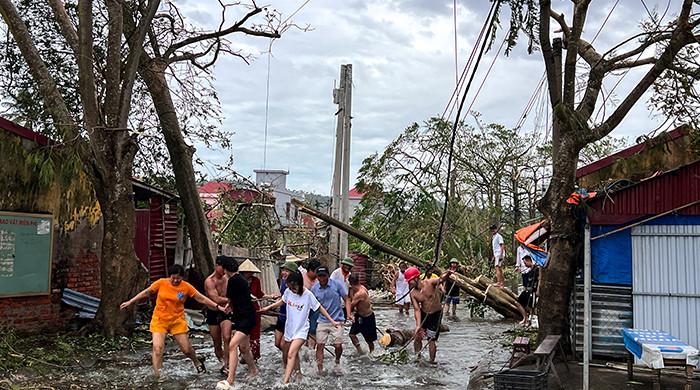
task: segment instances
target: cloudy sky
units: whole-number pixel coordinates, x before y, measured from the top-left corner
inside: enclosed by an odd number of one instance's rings
[[[310,0],[292,19],[297,25],[311,27],[310,32],[291,29],[274,42],[270,66],[270,87],[266,168],[289,170],[288,188],[329,194],[332,171],[336,107],[332,101],[332,90],[338,77],[341,64],[352,63],[354,75],[351,167],[353,178],[363,159],[372,153],[380,151],[408,125],[442,113],[455,87],[453,0]],[[234,169],[245,176],[253,176],[253,169],[263,168],[268,39],[238,37],[233,40],[240,48],[256,57],[250,66],[235,58],[221,58],[215,71],[217,88],[222,102],[225,128],[236,132],[233,138]],[[539,52],[528,56],[524,40],[509,56],[499,55],[473,108],[482,113],[484,121],[512,126],[516,124],[542,75],[543,66]],[[584,37],[592,39],[613,7],[615,8],[595,44],[601,52],[637,32],[640,20],[647,14],[640,0],[607,1],[597,0],[592,4]],[[458,63],[460,68],[465,64],[491,4],[486,0],[457,0]],[[640,102],[613,135],[633,138],[656,128],[661,121],[650,113],[644,102]],[[191,0],[173,0],[184,8],[186,16],[199,25],[218,23],[219,8],[217,1]],[[285,18],[294,12],[305,0],[283,0],[270,4]],[[483,58],[472,92],[476,90],[493,58],[503,33],[501,28],[495,47]],[[227,159],[228,152],[199,149],[199,156],[210,163],[221,163]],[[618,96],[629,90],[639,77],[639,73],[630,72],[616,90]],[[553,5],[570,15],[570,1],[555,0]],[[671,0],[670,16],[679,6],[680,0]],[[646,0],[646,5],[653,11],[658,5],[656,1]],[[524,128],[534,127],[534,112]],[[507,27],[508,13],[503,11],[502,25]]]

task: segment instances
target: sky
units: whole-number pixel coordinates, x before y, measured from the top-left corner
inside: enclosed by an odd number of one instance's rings
[[[339,78],[341,64],[353,64],[352,138],[351,151],[351,187],[363,159],[375,152],[380,152],[411,123],[424,121],[443,112],[455,87],[454,0],[310,0],[291,19],[299,27],[309,26],[308,32],[292,27],[273,43],[269,66],[269,100],[266,168],[289,170],[288,185],[290,189],[329,194],[332,174],[336,107],[332,100],[332,91]],[[221,57],[215,69],[215,83],[222,105],[224,129],[233,131],[234,169],[243,176],[255,177],[253,171],[264,166],[266,86],[268,75],[268,38],[235,36],[231,39],[235,47],[255,57],[249,65],[235,57]],[[544,68],[539,51],[528,55],[524,38],[510,55],[499,54],[472,109],[481,113],[483,121],[515,126],[541,78]],[[591,40],[609,14],[608,19],[594,44],[602,52],[639,31],[639,23],[646,14],[641,0],[598,1],[592,3],[583,37]],[[457,0],[457,60],[460,72],[473,47],[490,5],[487,0]],[[658,127],[662,121],[641,100],[614,132],[614,136],[633,139]],[[220,10],[216,0],[171,0],[181,7],[186,18],[199,25],[218,26]],[[496,43],[483,59],[467,102],[471,101],[493,60],[508,23],[508,12],[504,10]],[[206,161],[204,173],[215,174],[211,166],[227,161],[229,151],[210,150],[198,145],[198,156]],[[270,1],[270,6],[280,12],[283,19],[292,14],[305,0]],[[620,96],[630,90],[642,74],[638,71],[627,74],[613,95]],[[552,7],[570,15],[570,1],[554,0]],[[543,122],[532,112],[522,129],[530,129]],[[651,12],[660,5],[656,1],[645,0]],[[671,0],[670,16],[680,4],[680,0]],[[608,90],[616,83],[614,79],[607,82]]]

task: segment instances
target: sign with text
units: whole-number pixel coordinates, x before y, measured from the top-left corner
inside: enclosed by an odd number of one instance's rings
[[[53,232],[53,217],[49,215],[17,213],[0,211],[0,297],[50,294],[50,281],[52,254]]]

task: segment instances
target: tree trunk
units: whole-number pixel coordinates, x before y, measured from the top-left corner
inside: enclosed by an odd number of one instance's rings
[[[547,265],[542,269],[539,285],[540,300],[539,305],[539,339],[551,334],[565,335],[568,329],[569,297],[570,293],[573,288],[577,257],[577,242],[576,219],[571,207],[566,201],[575,189],[575,174],[579,151],[574,145],[573,140],[562,137],[559,142],[560,152],[553,154],[553,175],[548,189],[540,204],[540,209],[550,222],[549,257]],[[562,127],[562,134],[573,134],[573,131],[565,131]]]
[[[167,66],[164,62],[156,59],[148,61],[142,61],[139,67],[139,73],[146,83],[154,104],[169,153],[175,177],[176,185],[186,219],[186,226],[191,239],[194,264],[197,272],[203,277],[213,272],[214,266],[213,254],[215,253],[211,246],[211,236],[209,224],[204,213],[196,186],[192,158],[195,149],[185,142],[179,123],[176,111],[165,76],[165,70]]]
[[[488,285],[472,279],[457,273],[452,273],[450,278],[458,287],[481,302],[491,307],[500,314],[507,318],[523,319],[524,308],[517,302],[517,298],[510,291],[494,286],[492,282]],[[351,226],[310,207],[297,199],[292,199],[292,203],[302,212],[309,214],[330,224],[365,242],[374,249],[391,255],[421,268],[427,268],[428,264],[416,257],[367,235]],[[443,272],[439,267],[435,267],[435,271],[439,273]],[[479,278],[483,281],[487,279],[483,277]]]
[[[102,155],[95,161],[104,161],[106,166],[95,166],[91,175],[103,218],[103,237],[100,267],[102,298],[96,317],[96,322],[102,329],[103,334],[108,336],[129,335],[133,328],[133,319],[132,312],[119,310],[120,303],[129,299],[145,286],[146,271],[134,251],[135,221],[133,194],[131,178],[134,153],[136,146],[125,132],[109,129],[96,131],[103,131],[105,140],[100,146],[94,148],[95,155]]]

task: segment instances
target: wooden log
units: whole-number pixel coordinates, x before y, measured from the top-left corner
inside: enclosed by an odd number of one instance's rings
[[[524,310],[513,295],[494,285],[484,287],[479,283],[462,275],[454,273],[450,275],[450,279],[460,288],[483,303],[491,307],[500,314],[508,318],[522,319]],[[292,202],[300,211],[317,218],[350,234],[368,244],[374,249],[391,255],[414,265],[418,267],[425,268],[429,265],[419,258],[387,244],[377,239],[372,237],[353,227],[323,213],[294,198],[293,197]],[[439,267],[435,267],[435,271],[439,273],[444,272]]]
[[[398,346],[402,346],[413,339],[415,333],[415,329],[387,329],[384,334],[379,340],[379,344],[385,347]],[[450,327],[442,323],[440,325],[440,332],[442,333],[450,331]]]

